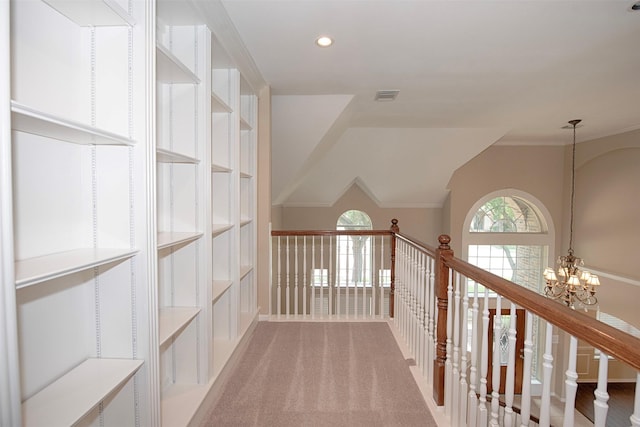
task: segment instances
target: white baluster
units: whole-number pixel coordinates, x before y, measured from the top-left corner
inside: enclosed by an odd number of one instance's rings
[[[594,406],[594,426],[599,427],[605,427],[608,410],[608,405],[609,395],[607,391],[608,365],[608,355],[601,351],[600,353],[599,360],[598,383],[597,388],[594,392],[595,397]]]
[[[328,277],[328,310],[329,316],[336,314],[334,308],[333,302],[333,298],[335,287],[335,273],[332,268],[333,264],[333,250],[334,240],[337,240],[337,238],[335,239],[331,236],[329,236],[329,244]]]
[[[553,326],[551,323],[547,323],[545,338],[545,352],[543,356],[543,378],[541,402],[540,407],[540,421],[539,425],[542,427],[548,427],[550,424],[550,408],[551,386],[551,380],[553,368],[552,341]]]
[[[421,302],[420,323],[420,340],[419,338],[420,343],[419,347],[420,349],[420,353],[416,360],[422,373],[424,374],[425,368],[427,339],[426,326],[427,294],[427,287],[428,283],[427,278],[427,263],[428,261],[426,253],[421,253],[420,272],[420,284],[421,294],[420,298]]]
[[[413,349],[413,326],[414,304],[414,289],[415,283],[413,279],[414,263],[413,253],[414,249],[410,244],[407,249],[407,266],[406,264],[407,294],[407,337],[409,348]]]
[[[383,259],[382,254],[384,243],[384,236],[379,236],[379,243],[376,244],[376,238],[372,237],[374,243],[372,247],[372,256],[371,258],[374,262],[372,268],[372,286],[371,290],[372,294],[372,303],[371,301],[372,311],[371,316],[373,318],[377,317],[375,312],[379,312],[380,317],[383,318],[383,311],[378,311],[378,304],[382,309],[382,304],[379,304],[379,301],[383,301],[382,272],[384,269],[384,257]],[[380,255],[377,255],[379,251]]]
[[[421,268],[420,264],[421,260],[421,253],[417,248],[414,251],[415,260],[414,258],[414,269],[415,291],[415,308],[413,322],[413,327],[414,355],[417,361],[420,354],[420,344],[421,340],[420,321],[421,303],[420,299],[421,293],[421,277],[420,272]]]
[[[634,409],[633,413],[630,417],[630,420],[632,427],[640,427],[640,373],[638,373],[636,379],[635,397],[634,402]]]
[[[435,309],[436,305],[435,294],[435,259],[430,257],[429,268],[429,323],[428,330],[429,338],[428,343],[429,347],[427,368],[428,372],[427,378],[429,379],[429,383],[433,383],[433,374],[435,354],[436,337],[434,333],[435,323]]]
[[[281,236],[278,236],[277,245],[278,249],[277,250],[277,260],[278,258],[277,267],[277,290],[276,294],[277,316],[280,317],[282,312],[281,308],[282,286],[282,280],[281,265],[282,267],[281,259],[281,255],[282,251],[281,246]]]
[[[356,277],[353,283],[354,296],[353,301],[354,313],[353,311],[354,317],[357,317],[358,295],[358,286],[360,279],[360,277]],[[354,265],[352,269],[353,270],[355,270],[356,265],[355,264],[355,260],[356,256],[355,252],[355,248],[354,247],[352,252],[353,254]]]
[[[453,349],[452,372],[452,397],[451,402],[453,414],[453,425],[459,425],[460,413],[459,406],[460,384],[459,359],[460,353],[460,302],[461,298],[460,293],[460,274],[452,270],[453,280],[455,284],[454,299],[453,326]]]
[[[524,351],[523,374],[523,381],[521,399],[521,427],[528,427],[530,418],[531,396],[531,367],[533,355],[533,342],[532,338],[533,330],[533,317],[531,313],[527,312],[525,332]]]
[[[285,302],[286,310],[286,314],[288,318],[290,314],[290,244],[289,242],[291,237],[287,236],[286,239],[286,266],[285,270],[286,278],[286,293],[285,291],[286,298]]]
[[[476,426],[476,419],[478,408],[477,386],[478,380],[477,376],[478,348],[478,316],[479,312],[478,293],[478,283],[473,281],[474,291],[472,308],[471,349],[471,362],[469,383],[468,404],[467,424],[471,427]]]
[[[336,236],[336,249],[337,257],[336,255],[337,262],[335,275],[336,273],[336,315],[340,316],[341,312],[341,299],[343,274],[342,272],[344,268],[342,264],[342,249],[341,244],[342,236]],[[348,253],[347,258],[348,260]],[[348,271],[348,265],[347,268]]]
[[[478,411],[478,425],[481,427],[486,427],[488,423],[488,409],[486,404],[487,388],[488,358],[488,347],[489,310],[488,289],[484,289],[484,301],[482,321],[483,325],[482,332],[481,355],[481,364],[480,391]]]
[[[324,236],[320,236],[320,269],[322,278],[321,281],[322,284],[320,288],[320,318],[324,317],[324,285],[325,277],[324,270],[325,272],[324,265]],[[329,282],[328,269],[327,272],[326,278],[327,286],[327,290],[329,290],[328,285],[329,287]]]
[[[510,303],[510,325],[508,335],[509,342],[508,351],[508,362],[506,375],[505,394],[505,410],[504,423],[505,427],[510,427],[515,425],[515,414],[513,411],[513,405],[515,385],[516,332],[516,326],[517,322],[516,307],[514,303]]]
[[[346,272],[347,270],[346,277],[346,303],[345,311],[347,318],[350,316],[350,307],[349,302],[350,284],[352,284],[355,290],[356,283],[351,283],[353,276],[351,273],[353,269],[353,265],[352,267],[349,266],[349,262],[351,259],[349,256],[349,244],[347,244],[347,267]],[[354,303],[354,308],[356,305]],[[352,250],[352,254],[354,253]]]
[[[577,389],[577,383],[576,381],[578,377],[576,370],[577,350],[577,339],[571,335],[570,339],[568,365],[568,367],[565,373],[565,395],[564,424],[563,422],[564,427],[571,427],[574,425],[575,405],[575,400]]]
[[[403,245],[402,260],[402,302],[403,308],[402,315],[403,335],[406,341],[408,338],[407,318],[408,314],[408,294],[409,290],[408,287],[409,285],[407,272],[408,262],[408,246],[406,243]]]
[[[307,249],[307,236],[303,236],[303,313],[305,316],[309,314],[307,307]]]
[[[315,319],[316,305],[316,300],[315,300],[317,289],[316,291],[317,283],[315,282],[316,276],[316,270],[315,265],[316,267],[315,248],[315,236],[311,236],[311,261],[312,281],[311,306],[311,317]],[[322,270],[320,270],[321,281],[322,283]]]
[[[468,287],[468,279],[464,278],[462,288],[463,296],[462,300],[461,339],[460,382],[459,392],[460,400],[458,405],[459,419],[459,425],[466,426],[467,396],[468,389],[467,378],[467,356],[468,352],[467,348],[468,336],[468,312],[469,308]]]
[[[445,377],[445,410],[448,416],[452,416],[451,400],[453,387],[452,368],[452,361],[453,353],[452,349],[453,323],[453,307],[454,303],[453,290],[453,274],[450,270],[449,274],[447,290],[447,300],[448,308],[447,306],[446,343]]]
[[[497,295],[496,302],[496,314],[494,318],[493,348],[492,369],[492,388],[491,417],[490,424],[492,427],[496,427],[499,425],[498,421],[500,405],[499,406],[500,373],[501,368],[500,357],[500,341],[502,330],[501,295]]]
[[[298,283],[299,279],[299,272],[298,267],[299,263],[298,258],[299,260],[298,247],[298,237],[297,234],[294,238],[294,314],[299,316],[299,306],[298,308],[299,303],[298,298],[299,300],[299,287]]]

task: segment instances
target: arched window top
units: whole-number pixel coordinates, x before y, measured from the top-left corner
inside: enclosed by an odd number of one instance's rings
[[[336,230],[372,230],[372,223],[370,218],[365,212],[357,210],[348,210],[342,214],[337,221]]]
[[[545,221],[538,208],[533,204],[522,198],[515,196],[500,196],[491,199],[483,204],[475,213],[469,225],[469,232],[474,233],[544,233],[548,231]]]

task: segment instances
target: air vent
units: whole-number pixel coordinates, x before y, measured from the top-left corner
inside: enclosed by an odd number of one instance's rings
[[[374,100],[377,101],[394,101],[400,92],[397,90],[381,90],[376,92]]]

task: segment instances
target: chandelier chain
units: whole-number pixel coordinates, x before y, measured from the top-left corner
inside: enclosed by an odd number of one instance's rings
[[[572,158],[572,173],[570,207],[570,230],[569,247],[568,251],[572,256],[573,252],[573,235],[574,213],[575,186],[575,166],[576,144],[576,127],[578,123],[574,120],[572,121],[573,129],[573,135]]]

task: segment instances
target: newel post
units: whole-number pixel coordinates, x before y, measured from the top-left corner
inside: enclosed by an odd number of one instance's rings
[[[446,357],[447,323],[448,297],[449,269],[444,261],[453,257],[453,252],[449,245],[451,238],[447,235],[438,236],[439,246],[436,251],[435,286],[435,292],[437,308],[437,320],[436,353],[434,362],[433,395],[435,401],[438,406],[443,406],[445,393],[445,369]]]
[[[390,281],[389,312],[390,318],[394,318],[394,311],[395,289],[395,262],[396,240],[396,235],[399,231],[398,220],[394,218],[391,220],[392,226],[391,224],[390,231],[392,232],[390,240],[391,265],[390,266]]]

